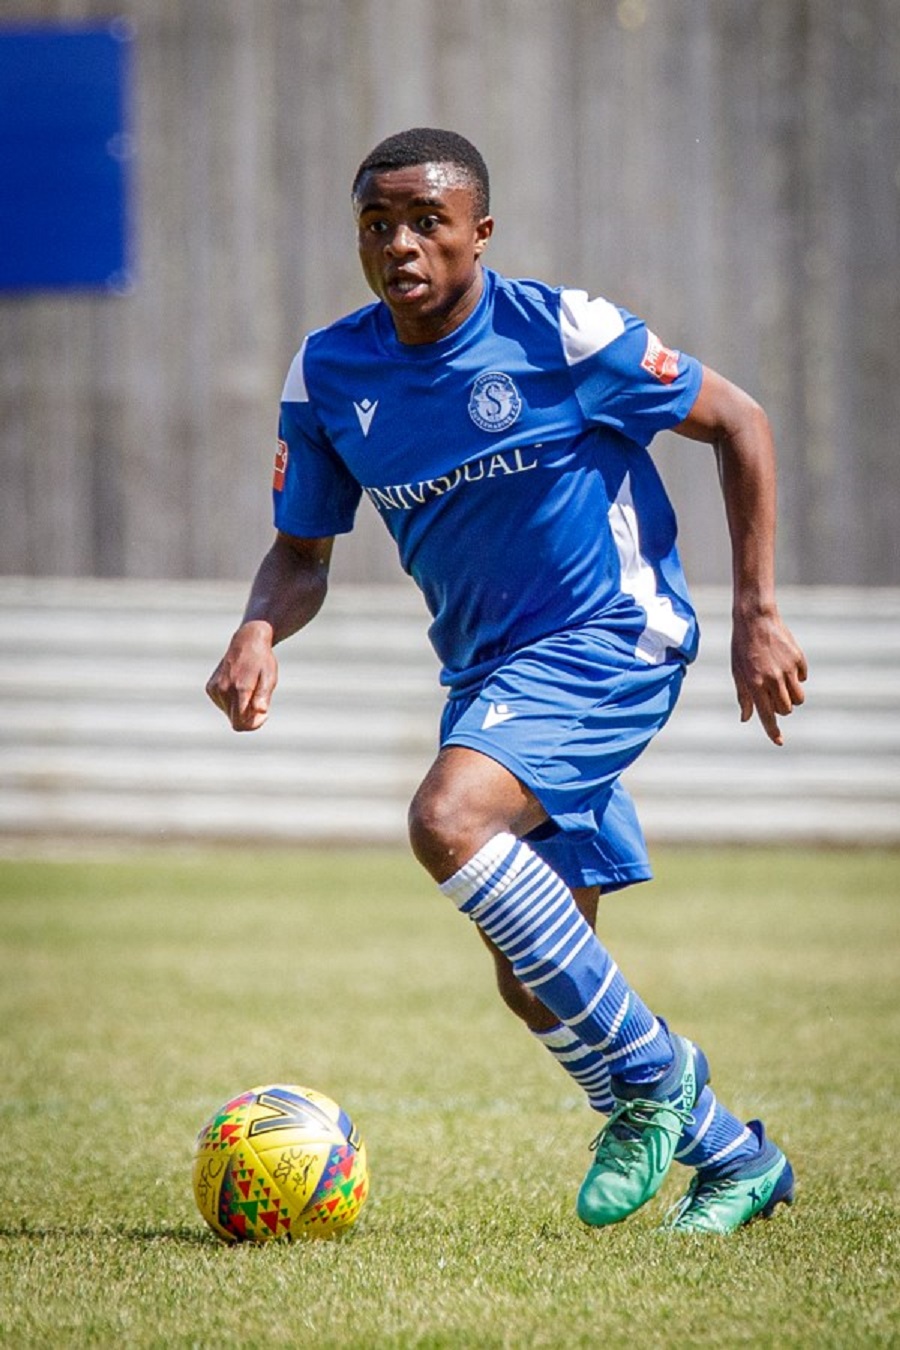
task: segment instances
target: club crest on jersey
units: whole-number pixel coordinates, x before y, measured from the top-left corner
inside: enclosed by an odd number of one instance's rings
[[[477,378],[473,386],[468,408],[471,419],[481,430],[492,433],[502,432],[515,423],[521,413],[522,401],[518,389],[510,377],[502,372],[491,371],[483,373]]]
[[[642,368],[664,384],[670,384],[677,378],[679,353],[664,346],[658,337],[648,330],[646,351],[641,362]]]

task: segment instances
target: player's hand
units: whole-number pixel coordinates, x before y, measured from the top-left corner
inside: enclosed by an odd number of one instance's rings
[[[747,619],[735,617],[732,638],[732,670],[742,721],[750,720],[755,710],[769,739],[778,746],[784,744],[777,718],[786,716],[804,702],[805,695],[802,686],[807,677],[807,664],[803,653],[790,631],[776,612]]]
[[[278,664],[272,648],[272,630],[270,624],[255,621],[243,624],[235,633],[224,656],[207,682],[206,691],[211,700],[223,711],[236,731],[252,731],[262,726],[267,718],[272,695],[278,680]]]

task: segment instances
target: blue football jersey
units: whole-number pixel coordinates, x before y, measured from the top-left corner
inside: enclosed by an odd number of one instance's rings
[[[528,280],[510,280],[488,269],[478,307],[460,327],[439,342],[409,346],[398,342],[387,306],[376,302],[308,336],[292,364],[283,390],[274,495],[276,528],[295,536],[320,537],[350,531],[364,491],[396,540],[402,565],[420,586],[433,619],[429,633],[451,691],[463,692],[478,683],[511,652],[539,638],[598,619],[642,660],[655,665],[675,654],[688,661],[696,654],[697,626],[677,552],[675,515],[647,449],[654,434],[685,419],[698,394],[703,369],[696,360],[669,349],[637,318],[606,300]]]

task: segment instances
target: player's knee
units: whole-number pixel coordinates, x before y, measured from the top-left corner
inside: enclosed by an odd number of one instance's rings
[[[434,790],[424,783],[411,802],[408,822],[411,847],[417,859],[440,879],[450,875],[468,859],[465,822],[458,802],[453,794]]]

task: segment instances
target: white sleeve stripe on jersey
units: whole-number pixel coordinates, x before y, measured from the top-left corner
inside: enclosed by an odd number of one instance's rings
[[[281,398],[281,402],[309,402],[309,397],[306,386],[303,366],[305,353],[308,337],[307,337],[292,362],[287,375]]]
[[[560,294],[560,327],[566,361],[571,366],[583,361],[606,347],[625,331],[624,321],[617,307],[603,298],[590,299],[584,290],[565,289]]]

